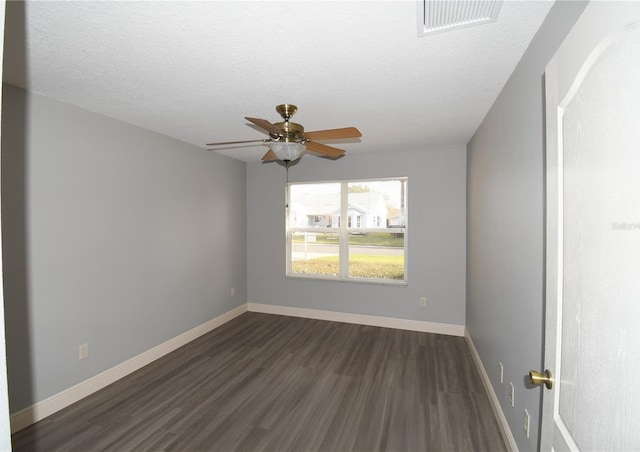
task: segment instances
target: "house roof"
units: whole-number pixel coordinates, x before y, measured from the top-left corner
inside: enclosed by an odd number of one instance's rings
[[[291,208],[299,214],[310,216],[311,215],[318,216],[338,214],[340,211],[340,196],[336,194],[325,193],[313,194],[303,193],[292,196]],[[348,210],[358,212],[363,214],[370,213],[381,203],[384,205],[384,199],[383,194],[375,192],[369,192],[365,193],[349,193],[349,197]]]

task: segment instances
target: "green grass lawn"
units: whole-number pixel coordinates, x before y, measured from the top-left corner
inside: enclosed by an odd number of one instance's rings
[[[404,277],[404,260],[403,256],[370,255],[350,255],[349,260],[349,276],[354,277],[385,279],[402,280]],[[296,261],[292,262],[292,273],[301,274],[337,275],[339,270],[338,256],[330,256],[301,261]]]
[[[389,233],[376,233],[368,233],[361,235],[351,235],[349,239],[349,245],[356,245],[381,246],[392,247],[404,247],[404,238],[403,234]],[[326,244],[338,244],[338,235],[334,233],[330,234],[326,233],[317,233],[315,236],[315,242],[311,242],[309,243]],[[304,243],[304,234],[294,234],[291,240],[295,243]]]

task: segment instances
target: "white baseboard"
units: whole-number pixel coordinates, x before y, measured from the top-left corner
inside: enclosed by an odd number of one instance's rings
[[[507,446],[512,452],[518,452],[518,447],[507,421],[489,377],[471,337],[467,329],[465,329],[464,337],[472,353],[473,359],[477,368],[494,412],[497,419]]]
[[[254,303],[248,303],[248,311],[313,319],[382,327],[447,335],[464,337],[465,326],[419,321],[375,316],[300,308]]]
[[[11,415],[10,420],[12,434],[82,399],[143,367],[201,336],[215,329],[247,311],[247,304],[243,304],[227,312],[165,342],[122,363],[61,392]]]

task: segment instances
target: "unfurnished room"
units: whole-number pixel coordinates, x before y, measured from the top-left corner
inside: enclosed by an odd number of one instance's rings
[[[0,0],[2,75],[0,148],[2,285],[0,376],[0,451],[464,451],[640,451],[640,391],[634,381],[640,370],[640,332],[635,321],[640,311],[640,2],[591,0],[183,1]]]

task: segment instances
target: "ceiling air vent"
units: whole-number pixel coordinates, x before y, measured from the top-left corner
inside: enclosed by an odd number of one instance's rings
[[[501,0],[418,0],[418,34],[421,36],[447,31],[458,28],[477,25],[496,21],[502,2]]]

